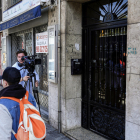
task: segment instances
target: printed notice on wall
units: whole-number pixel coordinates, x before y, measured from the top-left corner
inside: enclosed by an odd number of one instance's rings
[[[76,50],[79,50],[79,44],[77,42],[75,45]]]
[[[36,53],[48,53],[48,32],[45,32],[41,33],[37,33],[36,36]]]

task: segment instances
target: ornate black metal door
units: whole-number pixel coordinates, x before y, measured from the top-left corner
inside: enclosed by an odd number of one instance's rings
[[[87,129],[91,130],[111,139],[120,140],[125,140],[125,109],[126,87],[126,53],[127,31],[127,26],[126,20],[118,20],[117,15],[108,12],[104,17],[102,24],[98,25],[88,26],[83,29],[83,59],[84,63],[82,79],[82,126]],[[122,5],[127,5],[127,3],[123,4],[124,0],[112,1],[115,2],[114,7],[118,12],[117,6]],[[103,6],[102,9],[107,10]],[[92,5],[90,2],[90,6]]]

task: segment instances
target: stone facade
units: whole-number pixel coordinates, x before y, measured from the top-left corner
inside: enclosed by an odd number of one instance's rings
[[[49,82],[49,121],[51,125],[57,129],[58,129],[58,84],[55,84],[51,82]],[[58,12],[59,4],[57,7],[49,8],[48,17],[48,26],[52,26],[58,24]]]
[[[138,0],[132,1],[134,0],[128,0],[128,18],[127,37],[127,49],[128,53],[127,60],[127,70],[126,89],[126,140],[136,140],[140,139],[140,133],[139,135],[140,125],[140,108],[139,110],[140,104],[140,96],[139,92],[140,88],[140,76],[139,78],[140,70],[140,64],[139,66],[140,59],[139,52],[140,50],[139,45],[140,41],[139,37],[140,21],[140,15],[139,13],[140,9],[139,4],[140,6],[140,1]],[[136,55],[134,52],[134,54],[129,51],[134,49],[132,48],[136,49]]]
[[[73,58],[81,58],[82,50],[82,24],[81,26],[82,20],[82,6],[81,2],[87,2],[85,1],[67,1],[63,0],[61,3],[61,110],[62,130],[63,132],[70,129],[76,128],[81,126],[81,76],[71,76],[71,65],[70,60]],[[140,85],[140,78],[139,76],[140,72],[140,68],[139,61],[140,63],[139,50],[140,50],[139,46],[140,38],[139,40],[140,16],[139,11],[140,0],[128,0],[128,15],[127,38],[127,48],[130,48],[130,50],[136,49],[137,54],[128,53],[127,57],[127,68],[126,91],[126,130],[126,140],[136,140],[140,139],[140,133],[139,135],[140,125],[140,97],[139,92],[140,88],[139,83]],[[50,83],[49,89],[50,111],[49,118],[50,116],[50,123],[58,129],[58,104],[58,92],[58,88],[57,84]],[[51,19],[49,21],[49,25],[57,24],[57,7],[55,11],[51,10],[49,14]],[[81,49],[77,50],[75,49],[75,43],[78,43]],[[127,49],[128,52],[130,51]]]
[[[81,126],[81,76],[72,76],[71,73],[71,59],[77,58],[75,59],[77,59],[81,58],[82,46],[81,41],[82,43],[82,27],[81,23],[82,19],[82,7],[81,3],[73,2],[61,1],[61,123],[62,121],[61,127],[63,132],[70,129],[76,128]],[[58,128],[58,85],[50,82],[49,85],[49,118],[50,124],[51,124],[56,128]],[[58,23],[58,5],[57,7],[49,10],[49,20],[48,24],[49,26],[54,25]],[[75,45],[77,42],[79,45],[79,50],[76,50]]]

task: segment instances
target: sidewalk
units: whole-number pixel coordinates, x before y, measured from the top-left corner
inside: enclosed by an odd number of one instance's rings
[[[78,128],[66,131],[65,134],[69,137],[74,140],[109,140],[95,133],[85,129],[81,127]]]
[[[47,132],[46,130],[47,135],[45,139],[46,140],[72,140],[70,139],[63,134],[62,133],[58,133],[58,130],[57,130],[47,123],[46,122],[46,126],[47,130],[46,128]]]

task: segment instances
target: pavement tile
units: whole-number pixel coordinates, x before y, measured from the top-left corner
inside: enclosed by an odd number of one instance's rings
[[[48,128],[47,132],[48,130],[47,135],[45,139],[46,140],[71,140],[64,135],[65,134],[60,133],[56,130],[52,131],[48,131],[50,130]],[[48,127],[48,124],[47,125]],[[50,128],[50,127],[49,126],[49,128]]]
[[[46,132],[49,133],[51,131],[55,131],[56,129],[52,127],[52,126],[47,123],[46,124]]]
[[[73,129],[66,132],[67,135],[68,133],[68,136],[71,136],[77,140],[107,140],[107,139],[101,136],[96,134],[97,133],[92,132],[81,127],[79,128]]]

